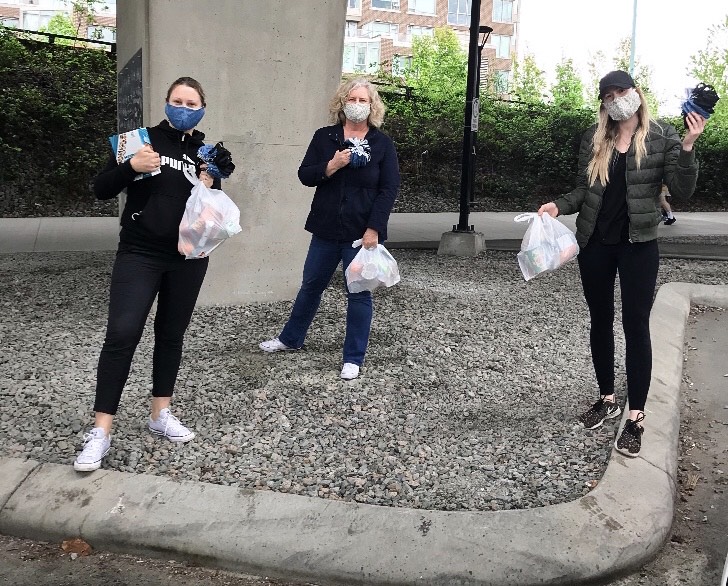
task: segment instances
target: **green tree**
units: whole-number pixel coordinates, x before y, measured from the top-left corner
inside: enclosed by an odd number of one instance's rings
[[[406,84],[412,87],[418,96],[429,101],[436,108],[453,109],[462,111],[465,99],[467,80],[467,56],[453,30],[446,27],[436,28],[432,37],[418,36],[413,38],[412,49],[412,65],[404,74]]]
[[[597,51],[592,57],[588,64],[590,79],[586,89],[588,103],[598,101],[598,91],[599,81],[608,71],[617,69],[625,71],[630,71],[631,38],[624,38],[617,46],[610,65],[609,60],[602,51]],[[640,64],[638,56],[635,56],[633,79],[643,92],[647,100],[650,111],[654,116],[658,112],[659,102],[658,98],[652,91],[651,71],[649,67]]]
[[[597,51],[591,55],[587,65],[589,73],[589,80],[585,90],[588,105],[598,101],[598,92],[599,80],[609,69],[607,57],[603,51]]]
[[[510,93],[518,100],[527,103],[543,103],[546,84],[544,72],[537,65],[535,58],[532,54],[525,54],[521,63],[513,58],[512,69],[513,74]]]
[[[44,32],[73,37],[77,37],[78,31],[72,20],[66,14],[57,14],[52,17],[47,26],[39,29],[39,32]],[[74,44],[74,41],[67,39],[57,39],[53,42],[64,45],[70,45]]]
[[[643,92],[647,100],[650,111],[652,115],[656,115],[658,111],[660,101],[658,97],[652,90],[651,69],[639,63],[639,58],[635,54],[634,65],[634,69],[632,76],[636,84]],[[614,68],[625,71],[629,71],[631,48],[631,38],[625,38],[618,44],[616,55],[613,60]]]
[[[102,0],[63,0],[66,4],[70,3],[76,24],[76,37],[85,36],[85,28],[94,24],[96,15],[96,10],[106,8]],[[93,38],[100,38],[101,33],[98,29],[94,34]]]
[[[584,87],[580,77],[574,67],[573,59],[563,59],[560,63],[556,65],[556,82],[551,88],[551,92],[553,99],[553,104],[559,108],[572,108],[570,109],[582,108],[585,106],[584,93]]]
[[[688,72],[694,77],[702,82],[713,86],[721,98],[715,108],[715,112],[710,120],[710,126],[728,129],[728,15],[724,21],[719,25],[710,28],[705,48],[691,58],[691,67]]]

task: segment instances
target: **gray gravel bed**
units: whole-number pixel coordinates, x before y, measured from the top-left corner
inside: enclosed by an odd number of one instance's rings
[[[268,355],[258,350],[257,342],[277,334],[288,316],[290,302],[197,308],[188,332],[173,411],[198,434],[190,444],[176,445],[145,432],[151,371],[152,316],[138,349],[113,432],[112,450],[103,465],[109,469],[380,505],[447,510],[498,510],[536,507],[574,500],[589,491],[606,467],[618,422],[614,419],[596,431],[584,431],[573,418],[598,397],[588,349],[588,318],[575,263],[524,283],[512,252],[487,251],[473,260],[438,256],[432,251],[397,250],[402,282],[391,289],[377,291],[370,349],[360,379],[346,383],[339,378],[346,308],[338,275],[327,292],[303,350]],[[0,300],[3,316],[0,326],[0,455],[70,465],[91,423],[96,364],[104,333],[113,252],[0,255]],[[726,284],[726,262],[663,260],[658,280]],[[625,347],[617,317],[617,351],[620,365]],[[625,377],[621,366],[616,375],[621,388]],[[648,420],[644,441],[650,441]]]

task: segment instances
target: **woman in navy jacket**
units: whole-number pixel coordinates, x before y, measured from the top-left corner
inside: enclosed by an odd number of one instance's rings
[[[372,249],[386,240],[388,219],[399,189],[400,179],[397,156],[393,141],[378,129],[384,119],[384,106],[374,86],[362,78],[342,83],[330,104],[330,118],[333,125],[316,130],[298,172],[302,184],[316,189],[305,229],[313,234],[303,271],[303,280],[288,321],[278,337],[261,343],[260,348],[266,352],[300,349],[319,306],[321,297],[339,263],[346,269],[358,251],[351,243],[362,238],[364,248]],[[373,311],[371,292],[350,293],[347,288],[347,319],[341,378],[349,380],[357,377],[367,349]]]

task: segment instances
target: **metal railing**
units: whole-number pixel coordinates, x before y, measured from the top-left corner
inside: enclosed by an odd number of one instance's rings
[[[55,39],[61,39],[75,41],[79,43],[102,45],[108,47],[108,51],[113,54],[116,54],[117,43],[113,42],[65,35],[60,34],[43,32],[4,26],[0,26],[2,29],[16,33],[19,37],[24,38],[35,36],[46,36],[48,44],[55,44]]]

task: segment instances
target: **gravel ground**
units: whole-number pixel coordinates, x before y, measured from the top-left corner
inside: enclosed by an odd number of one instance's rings
[[[588,322],[575,263],[526,283],[520,275],[514,253],[489,251],[474,259],[439,257],[432,251],[400,251],[395,251],[403,281],[391,289],[377,292],[370,350],[360,378],[349,383],[339,379],[345,306],[339,277],[330,285],[303,351],[269,355],[258,351],[257,342],[278,333],[290,310],[290,302],[198,308],[189,329],[175,403],[175,413],[198,434],[193,442],[180,446],[153,437],[145,431],[150,385],[152,335],[149,323],[141,341],[116,422],[111,452],[103,465],[109,469],[381,505],[446,510],[497,510],[536,507],[574,500],[587,492],[605,470],[618,421],[587,433],[574,422],[574,416],[597,397],[588,348]],[[113,253],[0,254],[0,296],[4,317],[0,326],[0,455],[70,464],[91,421],[96,362],[104,331],[108,285]],[[658,282],[728,283],[726,262],[663,260]],[[621,360],[625,348],[617,319],[617,353]],[[621,387],[626,379],[621,367],[616,376]]]

